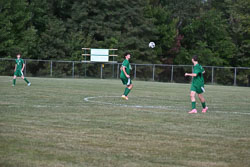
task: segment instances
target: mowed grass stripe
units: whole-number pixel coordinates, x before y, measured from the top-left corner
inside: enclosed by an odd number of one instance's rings
[[[110,96],[119,96],[123,93],[124,89],[119,80],[81,79],[28,78],[32,83],[32,87],[27,87],[24,81],[18,78],[16,87],[11,87],[11,77],[0,77],[0,166],[132,166],[250,166],[250,126],[249,115],[239,113],[250,113],[250,92],[249,88],[243,87],[219,86],[207,85],[205,95],[209,109],[209,113],[203,114],[190,115],[186,113],[190,108],[189,90],[190,84],[161,83],[153,82],[133,81],[135,87],[131,92],[129,101],[123,101],[119,98],[100,98],[96,100],[113,104],[155,106],[174,106],[166,109],[154,108],[138,108],[92,103],[83,100],[87,97]],[[201,112],[201,105],[197,101],[197,108]]]

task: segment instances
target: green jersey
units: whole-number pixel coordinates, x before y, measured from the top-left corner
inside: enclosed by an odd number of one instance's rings
[[[126,59],[125,59],[122,64],[122,67],[125,67],[125,70],[128,75],[130,75],[130,70],[132,70],[132,68],[128,60]],[[127,78],[124,73],[121,67],[121,71],[120,78]]]
[[[192,72],[198,75],[195,77],[193,77],[192,84],[192,85],[197,86],[204,87],[204,81],[203,74],[204,70],[201,65],[197,64],[194,66],[194,71]]]
[[[22,68],[24,63],[23,59],[19,58],[21,59],[17,59],[15,60],[16,64],[16,71],[20,70],[20,72]]]

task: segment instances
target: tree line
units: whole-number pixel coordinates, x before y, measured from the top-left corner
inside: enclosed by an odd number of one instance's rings
[[[124,52],[131,52],[132,56],[132,62],[137,63],[180,64],[190,64],[190,58],[195,54],[200,57],[200,61],[203,65],[226,66],[250,66],[250,0],[138,0],[134,1],[130,0],[0,0],[0,58],[14,58],[17,52],[21,52],[24,58],[37,59],[62,60],[83,60],[81,48],[85,47],[94,48],[118,48],[118,61],[122,61]],[[154,41],[157,46],[153,49],[148,47],[149,41]]]

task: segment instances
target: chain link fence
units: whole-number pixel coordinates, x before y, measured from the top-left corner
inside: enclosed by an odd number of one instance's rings
[[[84,78],[100,78],[102,79],[109,78],[119,79],[121,63],[103,63],[105,64],[91,62],[69,61],[43,60],[24,59],[26,66],[24,70],[24,74],[28,77],[61,77]],[[187,83],[191,83],[191,77],[184,77],[184,74],[192,72],[194,66],[190,65],[175,65],[153,64],[131,64],[132,68],[131,75],[133,80],[154,81],[164,82]],[[204,77],[206,84],[213,84],[245,86],[250,86],[250,67],[227,67],[207,66],[203,66],[206,72],[205,71]],[[0,59],[0,75],[5,76],[12,76],[14,68],[15,63],[14,59]]]

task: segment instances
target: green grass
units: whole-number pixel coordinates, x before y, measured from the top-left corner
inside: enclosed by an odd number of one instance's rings
[[[198,114],[191,115],[187,113],[190,109],[189,89],[190,85],[186,84],[180,84],[134,81],[134,87],[129,96],[129,101],[125,101],[117,97],[123,93],[124,87],[119,80],[81,79],[62,79],[28,78],[33,84],[28,88],[23,80],[18,79],[15,87],[11,87],[12,77],[0,77],[0,166],[9,167],[16,166],[25,167],[44,166],[48,167],[63,166],[81,166],[148,167],[169,166],[173,167],[188,166],[215,166],[221,167],[250,166],[250,88],[245,87],[217,86],[207,85],[205,95],[209,109],[209,113],[201,114],[201,104],[197,102]]]

